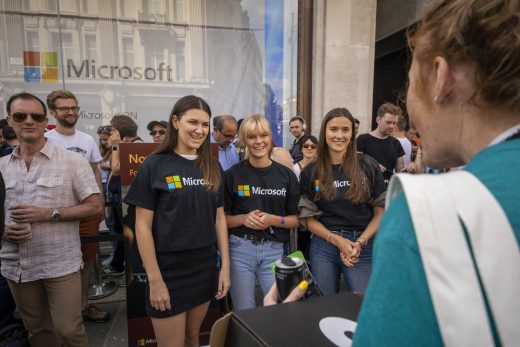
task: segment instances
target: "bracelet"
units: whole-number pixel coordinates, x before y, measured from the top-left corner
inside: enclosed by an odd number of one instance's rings
[[[356,240],[355,239],[354,243],[359,243],[362,248],[363,248],[363,245],[360,241]]]
[[[353,242],[359,242],[363,248],[364,247],[367,245],[368,241],[361,237],[359,237]]]
[[[280,217],[280,222],[279,226],[282,227],[286,226],[285,225],[285,217],[283,216]]]

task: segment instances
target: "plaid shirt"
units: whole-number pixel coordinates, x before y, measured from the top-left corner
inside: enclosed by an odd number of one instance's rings
[[[0,169],[6,184],[6,199],[5,208],[7,225],[10,219],[8,207],[15,204],[29,204],[47,208],[59,208],[75,206],[89,196],[99,192],[91,166],[81,155],[57,147],[47,141],[43,148],[35,154],[28,170],[23,158],[19,156],[19,146],[10,155],[0,158]],[[0,250],[1,268],[2,275],[15,282],[26,282],[62,276],[78,271],[82,265],[82,256],[80,248],[79,227],[79,221],[70,221],[50,222],[50,215],[48,222],[31,223],[32,238],[19,244],[2,239],[2,246]]]

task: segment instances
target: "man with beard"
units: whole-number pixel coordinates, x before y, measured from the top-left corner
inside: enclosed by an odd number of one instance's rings
[[[51,116],[55,118],[57,122],[56,128],[45,133],[45,137],[54,145],[70,151],[76,152],[84,156],[91,166],[100,189],[102,191],[101,175],[98,165],[102,160],[97,144],[91,136],[76,129],[75,126],[79,118],[79,109],[77,100],[74,94],[69,91],[63,90],[57,90],[50,93],[47,97],[47,104]],[[96,306],[88,304],[88,292],[90,281],[90,268],[96,257],[97,247],[97,243],[92,242],[88,243],[83,243],[81,247],[84,265],[81,271],[82,293],[82,311],[84,321],[91,321],[99,323],[105,322],[110,318],[110,314],[101,310]],[[99,234],[99,224],[103,216],[97,216],[80,221],[80,236],[94,236]],[[103,194],[100,194],[101,204],[104,205]]]
[[[372,157],[377,161],[385,179],[385,183],[387,184],[394,172],[401,172],[405,168],[403,159],[405,152],[400,142],[391,135],[396,127],[399,116],[402,116],[402,111],[399,106],[389,103],[384,103],[378,109],[376,118],[377,128],[369,133],[363,134],[357,137],[357,150]]]

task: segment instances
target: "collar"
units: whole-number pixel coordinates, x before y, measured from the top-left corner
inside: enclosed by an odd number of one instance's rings
[[[40,150],[38,153],[42,153],[44,155],[48,158],[51,159],[55,150],[55,147],[50,141],[46,140],[45,144]],[[20,146],[16,146],[13,151],[12,153],[12,157],[22,158],[20,155]]]
[[[520,132],[520,124],[517,124],[506,130],[497,136],[488,146],[488,147],[505,141],[509,138],[513,136],[517,133]]]

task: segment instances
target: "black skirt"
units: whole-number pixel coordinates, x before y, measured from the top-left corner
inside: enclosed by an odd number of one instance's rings
[[[216,247],[213,245],[205,248],[191,250],[174,252],[166,254],[157,254],[158,265],[164,281],[169,291],[170,298],[171,310],[160,311],[152,307],[150,303],[150,292],[149,283],[147,283],[146,290],[146,312],[148,316],[155,318],[167,318],[189,310],[202,304],[210,300],[215,296],[218,284],[218,270],[216,266]]]

